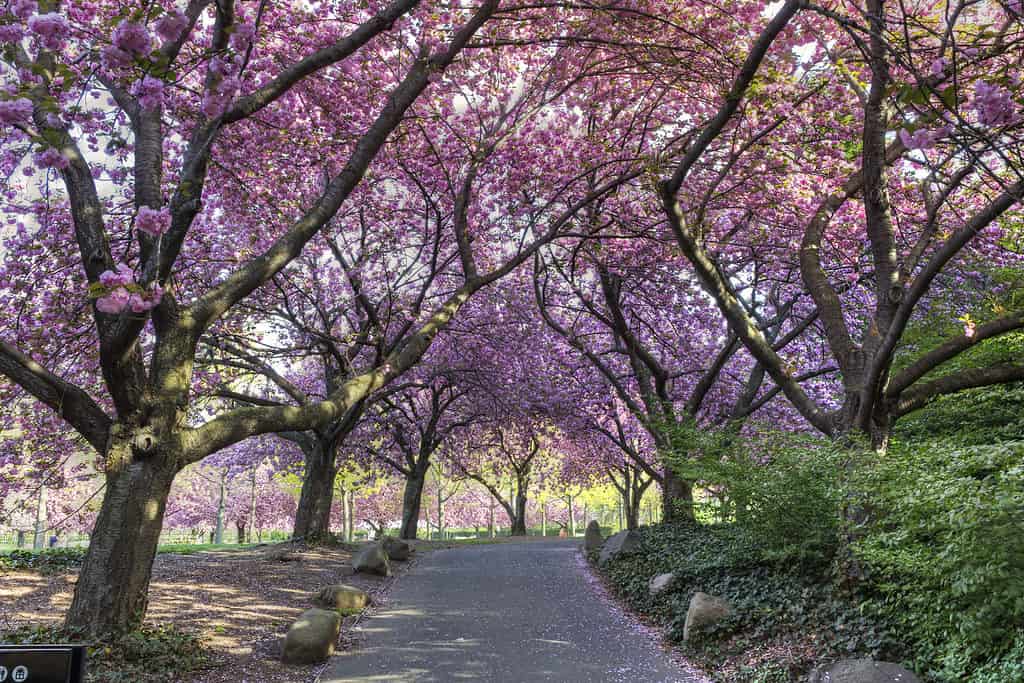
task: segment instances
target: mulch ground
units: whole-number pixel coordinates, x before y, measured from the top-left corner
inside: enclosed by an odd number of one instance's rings
[[[365,590],[379,602],[393,579],[351,573],[352,546],[294,549],[281,556],[281,545],[241,551],[210,551],[187,555],[161,554],[155,561],[146,623],[156,626],[169,624],[200,636],[209,648],[218,666],[182,680],[182,683],[304,683],[315,679],[323,665],[303,667],[282,664],[278,659],[281,638],[300,613],[313,606],[313,596],[322,586],[342,582]],[[0,573],[0,631],[27,625],[59,624],[70,601],[76,577],[74,572],[50,575],[19,571]],[[395,562],[391,564],[396,577],[407,570],[411,563]],[[346,617],[341,642],[346,643],[345,633],[358,619],[359,615]],[[424,552],[444,544],[417,543],[417,552]]]

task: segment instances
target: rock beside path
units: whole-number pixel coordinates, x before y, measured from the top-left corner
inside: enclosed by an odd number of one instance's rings
[[[723,620],[733,613],[731,605],[724,599],[701,592],[697,592],[691,599],[685,620],[683,641],[688,641],[693,633]]]
[[[352,564],[353,568],[356,573],[364,573],[373,574],[381,576],[390,576],[391,572],[389,558],[381,543],[370,543],[363,548],[353,557]]]
[[[675,579],[675,573],[665,573],[654,576],[650,580],[648,586],[650,595],[655,596],[669,588]]]
[[[325,587],[318,592],[315,599],[317,603],[326,609],[335,610],[360,610],[370,604],[370,596],[363,590],[344,584],[336,584]]]
[[[603,544],[599,557],[599,565],[603,566],[616,557],[621,554],[634,552],[639,546],[641,542],[641,536],[637,531],[631,530],[623,530],[609,537]]]
[[[810,675],[809,683],[920,683],[920,679],[912,672],[897,664],[867,659],[850,659],[840,661],[818,668]]]
[[[404,561],[409,559],[412,551],[410,544],[407,541],[390,537],[385,537],[381,542],[384,550],[391,561]]]
[[[319,609],[311,609],[302,613],[289,629],[285,637],[282,652],[282,661],[289,664],[310,664],[324,661],[332,655],[341,629],[341,617],[337,612]]]
[[[595,551],[601,548],[604,542],[601,532],[599,524],[595,519],[589,522],[586,528],[584,540],[584,547],[586,551]]]

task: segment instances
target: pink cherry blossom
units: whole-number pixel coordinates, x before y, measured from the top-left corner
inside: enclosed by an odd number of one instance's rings
[[[0,124],[9,125],[14,125],[28,122],[32,116],[33,108],[32,102],[24,97],[11,100],[0,100]]]
[[[41,168],[54,168],[60,170],[68,167],[69,161],[57,148],[49,147],[44,150],[34,155],[34,161],[36,165]]]
[[[155,22],[154,29],[158,36],[166,43],[178,40],[188,25],[189,21],[186,15],[178,9],[174,9],[164,15]]]
[[[139,100],[139,104],[144,110],[151,111],[156,109],[162,105],[163,101],[164,81],[149,75],[145,75],[144,78],[138,81],[133,85],[132,92]]]
[[[135,223],[135,227],[142,232],[154,237],[158,237],[163,234],[169,229],[171,221],[171,215],[169,207],[164,207],[160,209],[154,209],[147,206],[143,206],[139,208]]]
[[[148,30],[144,25],[126,20],[122,20],[114,31],[112,39],[113,44],[116,48],[136,57],[145,55],[149,52],[151,45],[151,38]]]
[[[59,13],[52,12],[33,16],[28,20],[28,29],[38,36],[43,46],[50,50],[59,50],[63,47],[64,43],[70,32],[70,27],[65,17]]]
[[[110,314],[116,314],[122,312],[128,306],[131,296],[126,288],[118,287],[112,291],[96,300],[96,308],[102,312]]]

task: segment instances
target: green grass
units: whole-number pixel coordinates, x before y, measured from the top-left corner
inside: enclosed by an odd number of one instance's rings
[[[231,552],[248,550],[260,544],[230,544],[226,543],[218,544],[166,544],[158,546],[157,554],[162,554],[166,553],[186,555],[210,551],[226,551]]]

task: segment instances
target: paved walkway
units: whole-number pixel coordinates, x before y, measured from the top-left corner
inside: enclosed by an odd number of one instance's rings
[[[324,683],[384,681],[391,683],[481,681],[492,683],[545,681],[572,682],[685,683],[698,682],[675,665],[650,637],[600,597],[586,579],[578,557],[579,540],[474,545],[436,551],[422,558],[414,569],[396,582],[387,604],[356,629],[357,648],[334,657],[320,679]]]

